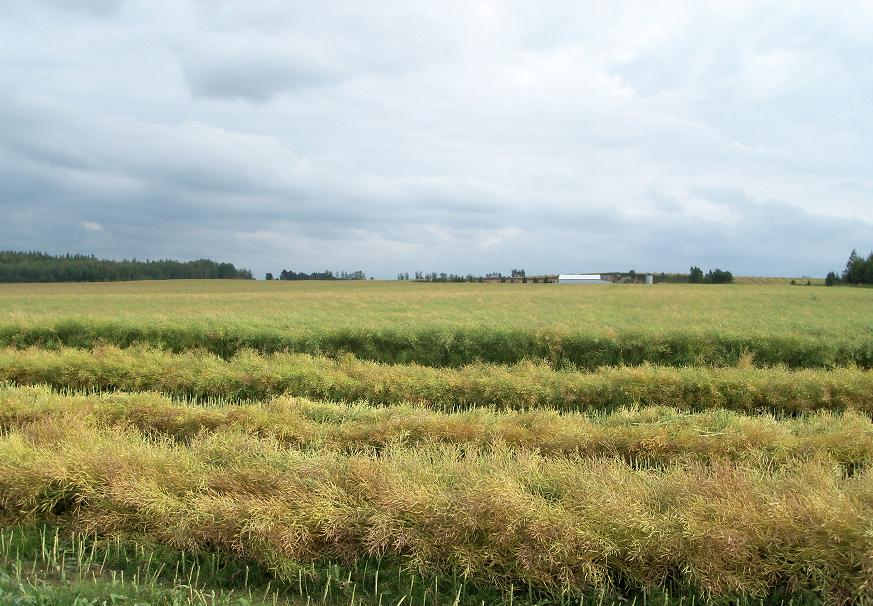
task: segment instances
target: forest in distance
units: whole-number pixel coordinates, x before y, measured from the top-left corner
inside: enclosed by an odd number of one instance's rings
[[[90,254],[73,254],[53,255],[42,252],[7,251],[0,251],[0,283],[79,282],[100,282],[179,279],[255,279],[250,269],[238,268],[232,263],[205,259],[182,261],[168,259],[152,260],[120,260],[102,259]],[[395,274],[398,281],[439,282],[496,282],[547,283],[557,281],[557,274],[530,275],[523,269],[513,268],[509,276],[497,271],[482,275],[416,271],[411,277],[408,271]],[[873,284],[873,251],[865,258],[853,250],[842,272],[829,272],[823,282],[825,286]],[[734,282],[734,273],[717,268],[705,272],[698,266],[692,265],[688,273],[668,273],[662,272],[651,274],[655,283],[724,284]],[[284,269],[277,274],[266,272],[265,281],[333,280],[354,281],[369,279],[363,270],[347,271],[324,270],[309,273]],[[641,283],[647,273],[631,270],[624,272],[607,272],[613,282],[624,283]],[[798,283],[813,284],[809,279],[805,278]]]
[[[0,282],[15,283],[54,282],[96,282],[181,279],[254,279],[249,270],[235,267],[232,263],[203,259],[191,261],[163,260],[114,260],[100,259],[93,255],[76,254],[54,255],[38,252],[0,251]]]

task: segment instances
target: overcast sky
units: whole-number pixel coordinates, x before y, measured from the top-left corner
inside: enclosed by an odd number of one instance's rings
[[[530,273],[621,270],[686,271],[691,264],[726,268],[745,275],[819,275],[841,267],[853,246],[866,253],[873,243],[873,2],[630,2],[425,0],[324,2],[273,0],[28,0],[0,5],[0,248],[87,253],[113,258],[213,258],[264,271],[362,270],[378,277],[394,277],[398,271],[488,272],[523,267]]]

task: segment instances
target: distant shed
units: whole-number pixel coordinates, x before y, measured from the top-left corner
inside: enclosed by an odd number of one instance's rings
[[[563,274],[558,276],[558,284],[609,284],[610,282],[602,279],[600,274]]]

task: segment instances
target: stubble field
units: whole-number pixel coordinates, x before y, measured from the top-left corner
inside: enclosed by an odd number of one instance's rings
[[[614,286],[200,281],[0,286],[0,602],[106,599],[159,603],[495,604],[500,603],[866,603],[873,599],[873,290],[779,284]]]

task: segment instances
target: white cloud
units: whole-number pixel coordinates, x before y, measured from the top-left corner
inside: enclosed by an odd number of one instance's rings
[[[104,230],[102,225],[96,222],[90,221],[82,221],[81,224],[84,229],[91,232],[103,232]]]

